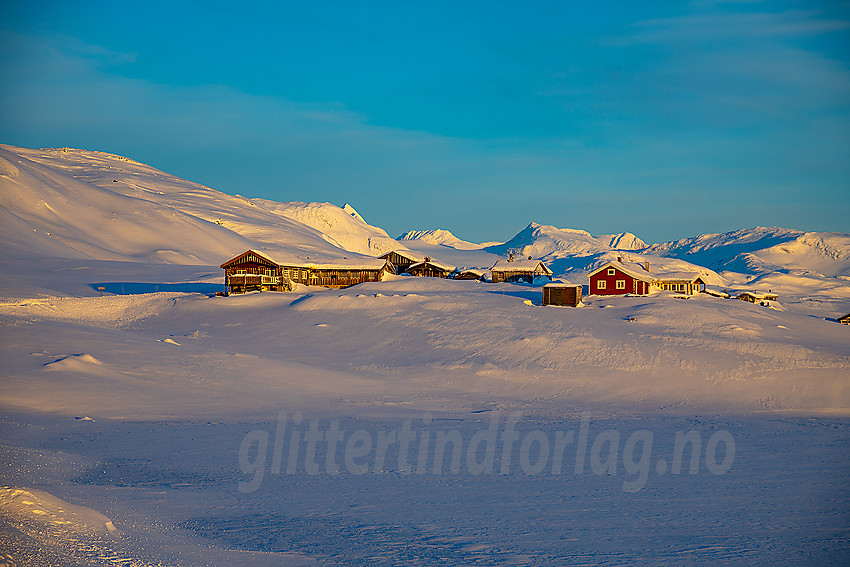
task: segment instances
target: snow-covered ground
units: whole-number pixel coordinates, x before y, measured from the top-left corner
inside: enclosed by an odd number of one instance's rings
[[[0,408],[0,480],[0,557],[8,564],[63,565],[442,565],[845,564],[850,560],[848,451],[850,432],[850,330],[833,319],[850,311],[849,236],[760,228],[648,246],[629,233],[595,237],[584,231],[532,224],[504,244],[472,245],[444,231],[410,232],[400,243],[366,221],[350,206],[274,202],[229,196],[118,156],[78,150],[30,150],[0,147],[1,221],[5,252],[0,276]],[[618,256],[666,269],[699,271],[715,287],[732,291],[773,289],[780,299],[767,306],[702,294],[688,298],[661,291],[646,297],[586,297],[579,308],[542,307],[539,286],[401,277],[339,290],[300,287],[294,292],[210,297],[224,286],[219,263],[250,247],[287,257],[374,254],[396,246],[461,267],[487,268],[510,252],[543,258],[559,277],[587,285],[587,271]]]

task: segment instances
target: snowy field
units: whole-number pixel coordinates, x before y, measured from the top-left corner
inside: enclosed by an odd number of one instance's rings
[[[5,485],[30,491],[0,493],[5,526],[2,541],[14,558],[31,557],[33,565],[628,565],[845,564],[850,558],[850,427],[847,382],[850,329],[810,313],[776,309],[708,296],[590,297],[581,308],[541,307],[539,287],[406,277],[339,290],[305,287],[296,292],[217,297],[191,291],[214,271],[195,267],[161,267],[148,273],[178,289],[181,275],[187,290],[129,294],[129,283],[144,281],[144,274],[106,263],[70,271],[57,261],[50,293],[28,298],[8,296],[1,304],[4,367],[3,476]],[[126,283],[125,295],[99,294],[96,284]],[[68,514],[69,505],[85,506],[89,524]],[[487,432],[495,431],[488,462]],[[509,427],[517,437],[506,450]],[[328,442],[337,436],[331,460]]]
[[[850,556],[848,463],[850,452],[846,419],[767,416],[723,417],[592,416],[588,421],[588,447],[584,469],[576,474],[577,450],[566,450],[560,474],[553,474],[550,459],[545,470],[526,472],[515,446],[510,472],[498,475],[503,461],[501,437],[491,473],[471,471],[465,462],[455,474],[447,462],[440,474],[398,468],[397,449],[387,454],[383,471],[328,473],[325,445],[318,444],[316,474],[307,474],[302,458],[295,472],[288,472],[289,440],[279,475],[273,473],[273,447],[259,462],[252,446],[240,468],[240,444],[254,431],[266,431],[273,445],[277,422],[99,420],[94,422],[15,415],[3,420],[4,479],[12,485],[35,486],[63,499],[102,512],[99,529],[86,531],[66,512],[48,516],[52,509],[37,497],[23,495],[14,500],[0,490],[6,531],[2,540],[12,554],[64,558],[23,564],[168,565],[787,565],[846,565]],[[490,425],[482,414],[460,414],[413,425],[435,438],[443,431],[458,431],[467,443]],[[697,432],[703,444],[696,472],[692,475],[687,451],[679,475],[657,467],[660,460],[672,465],[676,431]],[[734,437],[734,462],[719,475],[707,469],[705,443],[720,430]],[[516,428],[523,440],[536,429],[554,440],[558,431],[581,433],[580,417],[567,416],[559,420],[522,420]],[[373,437],[405,427],[398,419],[343,418],[339,426],[346,438],[363,429]],[[609,476],[607,447],[595,458],[591,447],[608,429],[622,434],[614,472]],[[624,441],[641,430],[653,433],[652,452],[644,464],[642,448],[627,454]],[[256,477],[261,464],[262,481],[253,493],[238,490]],[[309,411],[305,419],[320,419],[320,430],[328,431],[331,421]],[[631,493],[624,486],[639,486],[643,468],[648,469],[645,485]],[[721,446],[712,458],[722,465],[726,450]],[[69,524],[45,526],[44,518]],[[341,443],[335,461],[344,463]],[[108,519],[119,533],[103,528]],[[356,465],[370,464],[370,458],[355,460]]]
[[[351,208],[324,203],[279,203],[224,194],[113,154],[67,149],[0,148],[0,232],[5,245],[0,281],[0,565],[540,565],[850,565],[850,328],[834,320],[850,310],[850,235],[760,227],[648,245],[631,233],[593,236],[584,231],[531,224],[504,243],[464,243],[446,230],[411,231],[396,241]],[[487,268],[510,253],[543,258],[558,277],[587,285],[587,272],[621,255],[667,269],[698,271],[715,290],[777,292],[780,299],[767,306],[707,295],[587,296],[579,308],[542,307],[540,286],[404,277],[337,290],[301,286],[293,292],[214,297],[223,288],[221,262],[252,247],[278,258],[365,257],[400,248],[462,267]]]

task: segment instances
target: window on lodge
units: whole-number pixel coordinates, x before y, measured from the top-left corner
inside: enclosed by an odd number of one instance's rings
[[[603,280],[598,280],[597,283],[597,289],[606,289],[606,282]]]
[[[615,270],[614,268],[610,268],[607,270],[607,274],[610,275],[615,275]]]
[[[616,289],[625,289],[626,285],[626,281],[621,279],[617,280],[616,281]]]

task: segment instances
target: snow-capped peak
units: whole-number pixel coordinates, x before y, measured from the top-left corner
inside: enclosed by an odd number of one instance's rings
[[[343,207],[343,211],[347,213],[352,217],[366,224],[367,224],[363,218],[350,204],[346,203]]]
[[[472,250],[482,248],[482,245],[473,243],[459,239],[448,230],[442,229],[433,229],[429,230],[415,230],[407,231],[396,239],[399,240],[419,240],[426,243],[446,246],[462,250]]]
[[[628,232],[616,234],[600,235],[596,237],[599,241],[613,249],[622,250],[641,250],[647,247],[647,244],[641,239],[632,233]]]

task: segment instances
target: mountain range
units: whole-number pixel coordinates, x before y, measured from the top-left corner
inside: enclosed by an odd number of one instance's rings
[[[830,293],[850,296],[850,234],[811,232],[775,227],[757,227],[716,234],[706,234],[649,245],[630,232],[594,236],[584,230],[531,223],[503,243],[475,243],[464,241],[445,229],[409,231],[394,239],[383,229],[366,222],[351,205],[338,206],[330,203],[279,202],[227,194],[161,171],[128,158],[103,152],[64,148],[31,149],[0,144],[0,219],[5,256],[109,260],[213,266],[251,247],[281,259],[376,256],[394,249],[407,250],[440,258],[462,267],[486,267],[507,254],[543,259],[560,277],[577,279],[607,261],[621,256],[633,261],[648,261],[664,269],[700,271],[715,285],[757,284],[829,289]]]

